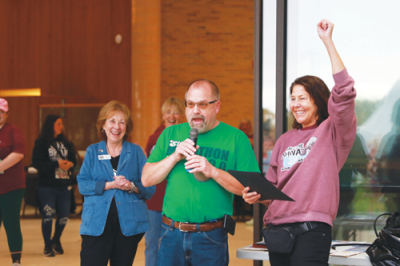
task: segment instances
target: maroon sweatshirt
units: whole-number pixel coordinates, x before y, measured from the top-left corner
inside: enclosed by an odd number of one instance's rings
[[[6,122],[0,130],[0,159],[3,160],[11,153],[14,152],[22,154],[25,154],[25,144],[23,136],[20,130],[17,126],[7,123]],[[25,181],[25,174],[23,160],[22,160],[17,163],[4,171],[4,173],[0,173],[0,195],[2,195],[18,189],[26,188]]]
[[[156,211],[162,211],[163,200],[164,198],[167,182],[167,180],[163,180],[162,182],[156,185],[156,191],[152,198],[146,201],[149,210]],[[145,150],[148,157],[149,157],[154,148],[159,137],[165,128],[165,127],[162,123],[156,130],[149,138]]]
[[[346,160],[356,136],[356,119],[354,111],[356,92],[353,86],[355,81],[348,75],[346,68],[333,76],[335,83],[328,104],[329,118],[316,127],[305,130],[291,130],[282,135],[278,140],[273,150],[269,168],[266,178],[286,194],[295,200],[294,202],[276,200],[272,202],[264,216],[264,223],[278,224],[311,221],[323,222],[332,225],[337,213],[339,201],[339,172]]]

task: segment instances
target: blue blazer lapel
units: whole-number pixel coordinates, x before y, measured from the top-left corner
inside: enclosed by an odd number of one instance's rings
[[[101,164],[102,162],[105,166],[109,175],[107,178],[110,180],[114,180],[113,177],[114,174],[112,166],[110,160],[101,160]],[[106,142],[105,141],[101,141],[98,146],[99,148],[97,152],[98,152],[98,155],[108,155],[106,144]]]
[[[132,155],[131,150],[131,146],[129,145],[130,143],[126,141],[123,141],[123,144],[121,153],[118,165],[117,174],[118,176],[118,174],[125,165]]]

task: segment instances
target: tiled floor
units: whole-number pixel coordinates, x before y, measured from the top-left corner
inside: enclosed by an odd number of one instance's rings
[[[81,240],[79,233],[80,219],[70,219],[61,239],[65,253],[52,258],[44,257],[42,253],[44,245],[41,233],[41,219],[32,217],[33,210],[26,210],[30,217],[21,219],[21,223],[24,245],[23,244],[22,266],[51,266],[55,265],[60,266],[80,265],[80,261],[79,254],[80,250]],[[242,222],[237,224],[235,236],[229,236],[230,266],[250,266],[254,263],[249,260],[244,260],[236,258],[236,249],[240,247],[248,245],[252,242],[252,238],[253,230],[252,226],[247,226]],[[0,266],[11,265],[11,261],[8,248],[4,227],[2,226],[0,230]],[[142,240],[139,247],[135,260],[134,265],[144,265],[144,240]]]

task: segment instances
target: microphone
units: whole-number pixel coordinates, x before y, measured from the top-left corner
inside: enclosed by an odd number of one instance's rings
[[[198,133],[199,133],[197,128],[191,128],[189,135],[190,141],[191,139],[194,143],[194,147],[196,148],[197,141],[198,137]],[[187,169],[186,172],[188,172],[192,169]]]
[[[189,137],[194,143],[194,147],[196,148],[198,136],[199,133],[197,128],[191,128],[190,132]],[[198,173],[193,174],[195,179],[200,182],[204,182],[210,179],[210,178],[205,176],[203,173],[200,172]],[[192,169],[188,169],[186,171],[188,172]]]
[[[195,149],[196,147],[198,136],[199,133],[197,128],[191,128],[189,136],[190,140],[191,140],[195,143],[194,144]]]

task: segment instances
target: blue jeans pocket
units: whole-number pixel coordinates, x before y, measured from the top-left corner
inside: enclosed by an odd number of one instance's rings
[[[158,244],[158,249],[160,249],[162,239],[166,237],[166,236],[170,230],[169,229],[170,227],[166,225],[163,222],[161,225],[161,232]]]
[[[202,233],[207,240],[215,244],[222,245],[224,245],[225,246],[227,242],[227,232],[222,228],[218,229],[216,229],[211,231],[205,232]]]

